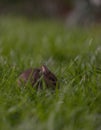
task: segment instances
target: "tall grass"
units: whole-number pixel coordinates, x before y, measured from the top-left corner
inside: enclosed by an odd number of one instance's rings
[[[29,20],[19,18],[1,17],[0,24],[0,130],[50,130],[101,130],[101,35],[101,26],[89,28],[77,28],[73,29],[67,28],[61,23],[44,21],[27,21]],[[52,95],[48,90],[37,92],[30,86],[23,88],[19,89],[16,82],[17,78],[22,71],[28,68],[43,65],[41,64],[45,64],[57,75],[60,85],[60,89],[55,91]]]

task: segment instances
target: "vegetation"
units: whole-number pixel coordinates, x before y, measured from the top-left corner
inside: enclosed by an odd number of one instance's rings
[[[101,26],[92,27],[86,28],[80,28],[70,29],[63,26],[62,23],[58,23],[55,21],[29,21],[25,19],[15,18],[2,17],[0,23],[0,130],[64,130],[101,130],[101,35]],[[55,91],[52,95],[49,90],[38,91],[34,90],[30,85],[27,85],[25,89],[24,87],[19,88],[16,82],[17,78],[22,71],[28,68],[33,67],[38,67],[42,65],[42,64],[46,64],[57,76],[60,84],[60,89]]]

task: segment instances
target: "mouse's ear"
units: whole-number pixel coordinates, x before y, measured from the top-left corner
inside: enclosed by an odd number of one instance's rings
[[[44,74],[50,71],[49,70],[45,65],[42,65],[41,70],[43,74],[44,72]]]

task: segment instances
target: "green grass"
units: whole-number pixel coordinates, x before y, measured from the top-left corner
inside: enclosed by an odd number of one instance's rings
[[[17,18],[1,17],[0,22],[0,130],[100,130],[101,128],[101,26],[92,27],[88,28],[77,28],[73,29],[67,28],[61,23],[52,22],[44,21],[29,21],[25,19]],[[20,73],[28,68],[33,67],[40,66],[45,63],[57,76],[60,84],[60,90],[56,90],[55,94],[51,94],[48,90],[44,90],[40,92],[37,92],[29,86],[25,88],[19,89],[17,85],[16,80]]]

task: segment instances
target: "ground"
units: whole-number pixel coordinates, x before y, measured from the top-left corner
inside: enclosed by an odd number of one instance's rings
[[[101,26],[81,28],[78,27],[73,29],[65,27],[64,23],[57,23],[56,21],[52,21],[48,22],[43,20],[39,21],[34,20],[30,21],[26,19],[22,18],[5,17],[1,17],[0,24],[0,130],[64,130],[101,130]],[[54,72],[58,79],[60,85],[60,89],[51,94],[49,90],[38,91],[38,92],[29,85],[25,87],[18,88],[16,80],[20,73],[28,68],[33,67],[40,66],[45,63],[53,73]]]

